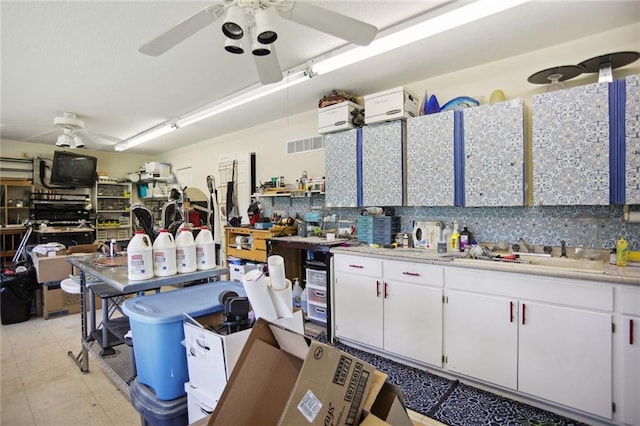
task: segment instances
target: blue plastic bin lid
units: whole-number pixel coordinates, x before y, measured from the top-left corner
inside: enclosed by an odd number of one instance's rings
[[[241,283],[226,281],[213,282],[150,295],[137,297],[126,300],[123,305],[123,311],[131,320],[149,324],[162,324],[176,322],[182,322],[183,314],[186,313],[193,317],[208,314],[224,310],[219,299],[222,292],[233,291],[242,297],[247,296]]]

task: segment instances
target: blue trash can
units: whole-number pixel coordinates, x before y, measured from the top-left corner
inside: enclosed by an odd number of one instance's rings
[[[185,395],[184,383],[189,382],[186,349],[181,343],[184,339],[183,319],[185,313],[193,317],[200,316],[222,311],[224,306],[219,301],[220,295],[232,290],[240,296],[247,296],[241,283],[224,281],[208,283],[126,300],[123,305],[123,311],[129,318],[132,335],[134,355],[139,382],[152,388],[159,400],[173,400]]]

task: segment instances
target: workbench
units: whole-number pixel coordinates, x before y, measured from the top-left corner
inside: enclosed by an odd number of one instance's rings
[[[106,298],[112,298],[135,294],[142,295],[144,291],[159,289],[166,286],[181,286],[216,280],[221,276],[229,272],[228,268],[222,267],[182,274],[177,274],[165,277],[155,277],[146,280],[132,281],[128,279],[126,262],[119,262],[119,266],[102,266],[99,262],[105,258],[100,253],[79,257],[70,256],[66,260],[79,270],[81,294],[81,349],[78,355],[69,350],[68,354],[84,374],[89,372],[89,351],[93,354],[104,370],[125,393],[129,393],[129,383],[134,376],[133,368],[127,371],[113,369],[116,362],[113,358],[120,356],[127,357],[127,366],[131,358],[130,349],[110,357],[103,357],[103,352],[93,346],[97,342],[96,333],[100,331],[96,325],[96,310],[94,298],[90,298],[89,315],[92,323],[88,324],[87,311],[85,304],[87,291],[96,284],[97,293]],[[121,322],[114,318],[114,325],[121,328]],[[109,327],[110,318],[106,318],[108,324],[102,324],[102,327]]]

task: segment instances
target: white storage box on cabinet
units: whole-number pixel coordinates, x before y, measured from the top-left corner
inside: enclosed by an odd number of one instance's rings
[[[352,111],[361,111],[363,107],[355,103],[349,101],[345,101],[333,105],[318,109],[318,133],[322,134],[350,129],[354,128]]]
[[[365,104],[365,123],[369,124],[399,119],[405,119],[419,115],[420,102],[418,97],[403,86],[388,90],[365,96],[364,98]]]

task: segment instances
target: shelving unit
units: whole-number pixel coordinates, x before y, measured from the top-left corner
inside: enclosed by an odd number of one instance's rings
[[[131,236],[131,215],[132,185],[128,182],[97,182],[95,189],[95,202],[97,218],[96,223],[97,234],[96,239],[99,241],[107,241],[113,239],[120,241],[130,240]]]
[[[22,220],[29,220],[29,198],[34,188],[31,180],[17,180],[0,180],[0,239],[1,243],[0,254],[0,260],[4,264],[12,259],[21,241],[26,229],[22,224]]]
[[[272,199],[271,200],[273,206],[273,199],[278,197],[283,198],[288,198],[291,206],[291,199],[297,199],[308,198],[312,206],[320,202],[324,206],[324,200],[325,192],[318,190],[309,190],[305,191],[299,190],[290,190],[286,188],[282,188],[279,190],[273,190],[263,193],[253,193],[251,197],[258,198]]]

